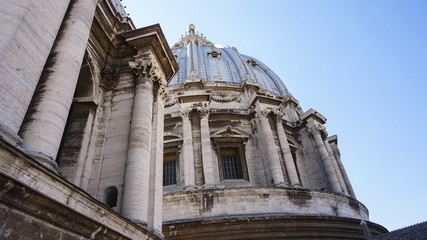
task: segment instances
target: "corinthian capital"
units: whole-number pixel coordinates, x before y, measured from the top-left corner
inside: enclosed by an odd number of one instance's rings
[[[271,109],[264,109],[260,111],[257,113],[258,118],[259,117],[268,117],[271,112]]]
[[[321,134],[322,138],[324,138],[328,135],[327,134],[325,127],[321,125],[314,125],[314,126],[307,128],[307,131],[312,135],[317,134]]]
[[[284,114],[281,110],[280,108],[276,108],[273,110],[274,116],[275,114],[276,120],[277,122],[281,122],[282,120],[282,118]]]
[[[207,108],[203,107],[204,108],[198,108],[197,111],[199,112],[200,116],[200,118],[204,118],[209,116],[209,111],[211,111]]]
[[[181,112],[181,117],[183,120],[188,119],[190,119],[191,115],[191,113],[193,109],[189,107],[189,108],[182,109]]]
[[[129,65],[132,70],[134,74],[137,78],[144,78],[152,80],[153,82],[158,81],[160,80],[161,76],[160,68],[154,58],[151,54],[143,54],[135,57],[135,61],[131,61],[130,60]]]

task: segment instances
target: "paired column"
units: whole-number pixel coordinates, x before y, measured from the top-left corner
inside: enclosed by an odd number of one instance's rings
[[[333,153],[337,162],[338,166],[341,172],[345,183],[347,188],[348,193],[354,198],[356,198],[356,196],[352,187],[351,183],[344,167],[340,156],[340,153],[337,147],[333,150]]]
[[[286,134],[283,128],[282,121],[282,115],[280,112],[276,112],[276,127],[279,140],[284,160],[290,183],[290,186],[301,186],[301,183],[299,182],[298,175],[295,164],[292,157],[292,154],[289,147]]]
[[[29,108],[26,118],[21,128],[20,134],[23,139],[22,146],[26,149],[28,154],[53,171],[57,171],[57,165],[55,161],[59,148],[67,119],[68,113],[71,105],[86,47],[95,11],[98,0],[77,0],[71,2],[53,47],[50,54]]]
[[[193,190],[196,188],[195,183],[195,177],[194,160],[192,131],[191,120],[191,116],[192,108],[188,108],[181,111],[182,116],[183,126],[183,149],[184,171],[184,190]]]
[[[331,148],[329,143],[327,139],[325,139],[324,142],[326,148],[329,156],[337,177],[338,179],[338,181],[341,187],[342,193],[348,195],[347,187],[346,186],[340,170],[338,166],[337,162],[334,156]]]
[[[154,94],[155,98],[153,106],[152,126],[151,145],[150,182],[149,206],[148,219],[148,229],[156,232],[161,235],[162,231],[162,208],[163,186],[163,151],[164,129],[164,103],[165,89],[162,83],[160,81],[155,84],[154,89],[155,87]]]
[[[213,187],[215,184],[214,169],[212,158],[212,150],[210,137],[209,124],[209,108],[202,108],[198,109],[200,116],[201,139],[202,155],[203,166],[204,178],[205,183],[204,186],[206,188]]]
[[[336,175],[332,164],[330,160],[329,156],[322,139],[321,133],[324,129],[319,125],[315,125],[309,128],[308,127],[308,131],[312,136],[315,142],[316,147],[319,153],[321,158],[322,164],[324,167],[326,174],[327,178],[329,182],[333,192],[340,193],[341,193],[341,188],[340,186]]]
[[[275,143],[268,118],[270,111],[263,110],[257,114],[258,122],[258,143],[261,150],[267,161],[274,185],[280,187],[286,186],[283,175],[282,169],[280,164],[279,157],[277,152]]]
[[[155,77],[155,72],[156,68],[150,56],[141,56],[134,62],[130,62],[129,65],[133,70],[136,77],[134,102],[133,103],[130,132],[127,155],[124,184],[122,211],[122,215],[134,222],[140,225],[147,225],[148,217],[149,184],[150,178],[150,169],[152,126],[153,98],[153,81]]]

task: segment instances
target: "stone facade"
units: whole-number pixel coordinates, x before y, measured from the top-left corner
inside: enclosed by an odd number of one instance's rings
[[[326,119],[313,109],[304,112],[277,75],[257,59],[241,54],[234,48],[214,44],[196,32],[194,26],[170,49],[159,25],[136,29],[126,14],[119,0],[47,0],[40,4],[29,1],[7,2],[0,11],[2,30],[0,38],[0,100],[0,239],[197,239],[204,238],[235,239],[258,238],[279,239],[288,234],[302,239],[315,237],[363,239],[363,229],[359,224],[360,220],[369,221],[368,210],[357,200],[341,160],[336,136],[328,136],[324,126]],[[378,225],[368,222],[371,234],[376,235],[387,230]]]
[[[194,30],[194,25],[190,25],[189,31],[171,48],[181,68],[167,86],[168,96],[165,107],[164,162],[163,230],[167,239],[197,239],[204,238],[247,239],[250,235],[257,239],[281,239],[285,236],[297,236],[301,239],[317,236],[339,239],[351,237],[358,239],[364,238],[360,220],[369,221],[368,211],[364,205],[358,202],[341,161],[336,136],[329,136],[324,126],[327,119],[313,109],[304,112],[297,101],[285,87],[279,77],[260,61],[240,53],[236,49],[221,45],[215,45]],[[372,234],[376,235],[384,231],[382,227],[369,223]],[[296,228],[280,231],[274,227],[285,229],[289,224]],[[315,229],[316,223],[324,227]],[[342,233],[334,232],[343,227]]]
[[[2,21],[1,50],[1,102],[0,115],[2,194],[2,215],[1,236],[5,238],[94,239],[162,239],[162,213],[163,111],[166,86],[178,68],[159,25],[136,29],[118,0],[63,0],[38,3],[30,1],[9,2],[2,6],[0,17]]]

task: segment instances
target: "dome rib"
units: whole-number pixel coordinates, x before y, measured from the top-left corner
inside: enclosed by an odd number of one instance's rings
[[[204,37],[197,35],[193,31],[188,34],[172,47],[172,52],[180,57],[177,58],[180,69],[169,84],[170,85],[181,84],[185,79],[197,77],[202,79],[207,82],[214,81],[237,83],[242,83],[245,81],[253,81],[259,83],[261,88],[268,91],[281,96],[291,95],[281,80],[273,71],[260,61],[252,57],[241,54],[235,49],[225,45],[214,45]]]

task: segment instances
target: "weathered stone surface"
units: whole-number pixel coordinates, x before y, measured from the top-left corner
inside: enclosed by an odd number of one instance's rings
[[[0,10],[0,20],[2,28],[0,36],[0,70],[1,74],[0,81],[0,122],[13,133],[17,134],[25,115],[32,96],[38,82],[48,55],[55,39],[70,0],[56,0],[36,1],[24,0],[22,1],[2,1],[2,6]]]
[[[206,239],[210,240],[221,239],[231,239],[235,240],[242,239],[319,239],[356,239],[365,240],[359,219],[344,218],[324,216],[289,216],[271,215],[269,216],[250,216],[234,218],[229,218],[207,219],[203,221],[187,221],[172,223],[166,223],[163,228],[166,240],[195,239]],[[386,232],[386,229],[381,226],[374,223],[368,222],[369,228],[373,236]]]
[[[175,193],[165,194],[163,198],[163,221],[167,222],[192,220],[199,219],[205,219],[214,217],[218,218],[239,215],[279,214],[298,215],[319,215],[334,216],[333,207],[337,212],[338,216],[343,217],[368,220],[368,212],[365,206],[356,200],[346,196],[317,191],[312,191],[304,189],[262,187],[243,187],[241,188],[220,189],[212,190],[198,190],[193,192]]]

